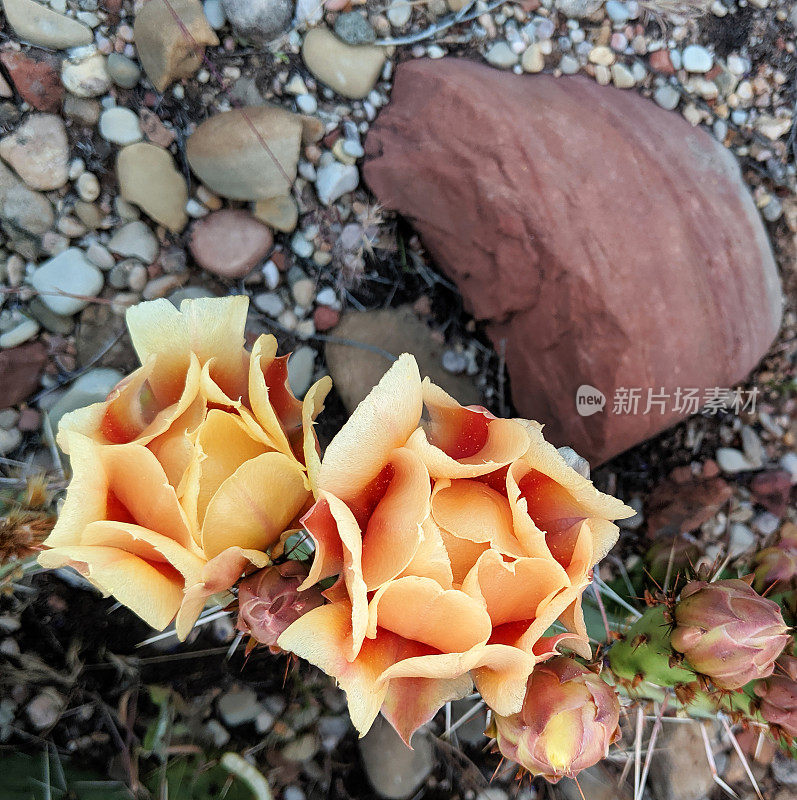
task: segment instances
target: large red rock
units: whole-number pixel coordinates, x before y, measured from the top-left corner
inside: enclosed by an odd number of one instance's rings
[[[634,93],[597,85],[585,77],[517,76],[463,59],[409,61],[397,68],[391,102],[373,125],[366,144],[365,177],[381,204],[410,218],[439,267],[456,281],[472,314],[484,322],[496,347],[504,339],[514,404],[521,415],[545,422],[547,436],[558,445],[569,444],[597,464],[673,424],[686,412],[674,410],[674,389],[729,386],[743,379],[766,351],[779,328],[782,301],[778,277],[767,235],[733,156],[706,133]],[[585,383],[605,394],[606,408],[588,417],[576,413],[576,392]],[[621,388],[640,388],[642,397],[637,414],[613,414],[614,393]],[[670,393],[664,405],[644,414],[648,390]]]

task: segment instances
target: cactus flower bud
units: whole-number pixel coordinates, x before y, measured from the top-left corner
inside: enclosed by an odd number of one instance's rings
[[[754,585],[757,591],[762,592],[768,590],[782,592],[797,588],[797,526],[788,523],[784,527],[776,544],[761,551],[755,556],[755,578]]]
[[[540,775],[553,784],[563,777],[573,777],[583,769],[593,765],[606,756],[610,745],[619,738],[619,703],[615,690],[599,677],[569,657],[557,657],[536,666],[529,679],[523,705],[519,713],[506,717],[495,715],[495,733],[499,749],[504,756],[515,761],[535,776]]]
[[[294,622],[307,612],[322,605],[324,601],[320,588],[314,586],[300,592],[298,588],[307,577],[308,569],[298,561],[290,560],[280,565],[259,570],[243,580],[239,587],[239,603],[238,630],[248,633],[259,643],[274,647],[280,635]]]
[[[710,678],[716,687],[729,690],[738,689],[754,679],[766,678],[772,674],[775,660],[790,639],[778,604],[757,594],[745,581],[734,579],[713,582],[693,581],[685,587],[675,608],[676,626],[671,635],[671,642],[674,649],[684,654],[689,665],[698,672]]]
[[[797,658],[790,656],[783,656],[778,662],[778,666],[783,668],[783,673],[779,670],[766,680],[756,683],[754,689],[755,693],[760,699],[759,711],[762,717],[779,731],[794,739],[797,739]]]

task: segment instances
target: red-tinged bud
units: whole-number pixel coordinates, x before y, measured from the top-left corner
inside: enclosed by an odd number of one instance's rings
[[[797,546],[786,546],[783,541],[776,545],[760,551],[755,558],[755,576],[754,585],[757,591],[761,592],[768,591],[781,592],[790,590],[797,586]]]
[[[308,574],[307,568],[299,562],[291,560],[280,565],[264,568],[244,579],[239,586],[239,613],[237,626],[238,630],[248,633],[259,643],[274,647],[280,635],[294,622],[307,612],[324,604],[324,599],[319,588],[315,586],[303,591],[297,590]]]
[[[529,679],[523,705],[519,713],[508,717],[494,716],[497,745],[504,756],[515,761],[535,776],[540,775],[553,784],[563,777],[573,777],[582,770],[595,764],[607,755],[610,744],[619,738],[619,703],[615,690],[598,676],[569,657],[557,657],[535,667]]]
[[[675,627],[670,638],[674,649],[684,654],[687,662],[694,670],[708,677],[716,687],[729,690],[738,689],[753,680],[765,678],[772,674],[775,661],[789,640],[788,629],[777,604],[761,596],[742,580],[732,579],[713,582],[693,581],[685,587],[675,609]]]
[[[760,714],[769,723],[793,739],[797,739],[797,658],[790,656],[783,656],[778,660],[776,670],[772,676],[758,683],[754,687],[755,694],[760,698]]]

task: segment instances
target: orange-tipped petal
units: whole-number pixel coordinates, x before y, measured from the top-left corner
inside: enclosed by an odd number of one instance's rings
[[[142,363],[146,363],[151,355],[157,356],[157,367],[152,376],[151,383],[156,397],[163,403],[175,402],[181,392],[190,354],[194,353],[202,366],[213,358],[212,378],[227,395],[234,399],[246,395],[246,360],[243,348],[248,298],[243,295],[221,298],[202,298],[183,301],[179,311],[167,300],[163,299],[138,304],[128,309],[126,319],[133,345]]]
[[[433,478],[471,478],[487,474],[511,463],[525,453],[529,445],[529,438],[524,427],[511,420],[499,419],[483,409],[463,407],[439,387],[425,379],[423,383],[423,400],[429,412],[430,422],[411,436],[408,446],[420,454]]]
[[[106,596],[112,595],[157,630],[162,630],[173,620],[182,600],[184,581],[177,571],[166,564],[149,562],[134,554],[112,547],[69,545],[41,552],[39,562],[44,568],[51,569],[67,566],[73,567]]]
[[[382,714],[399,734],[407,746],[411,746],[411,739],[416,730],[431,720],[435,715],[447,702],[461,699],[472,692],[473,682],[469,674],[463,675],[448,679],[422,678],[396,678],[389,681],[389,687],[382,708]]]
[[[422,524],[423,538],[412,560],[401,576],[410,575],[429,578],[435,581],[444,589],[452,589],[454,579],[451,561],[439,528],[429,516]]]
[[[249,567],[262,568],[270,563],[268,556],[263,552],[236,547],[230,547],[203,565],[201,572],[192,583],[188,585],[175,621],[177,635],[181,642],[185,640],[209,598],[232,587]]]
[[[438,526],[456,538],[479,544],[488,543],[502,553],[513,556],[525,555],[514,534],[511,508],[506,498],[482,482],[467,479],[449,481],[441,480],[435,486],[432,498],[432,515]]]
[[[464,581],[462,589],[473,596],[483,598],[494,627],[508,622],[531,621],[537,617],[539,608],[571,584],[563,568],[549,558],[523,558],[507,563],[496,550],[488,550],[481,557]]]
[[[369,606],[369,636],[376,636],[377,626],[389,630],[406,639],[426,644],[444,653],[461,653],[488,641],[492,628],[489,617],[480,598],[474,598],[459,590],[444,590],[433,579],[411,576],[407,576],[392,581],[377,591]]]
[[[304,590],[320,581],[340,573],[343,568],[343,548],[338,531],[337,523],[330,509],[328,500],[320,497],[300,521],[307,531],[314,543],[314,557],[307,579],[300,585],[300,590]]]
[[[347,644],[352,638],[352,608],[347,602],[340,602],[319,607],[306,613],[283,633],[278,640],[278,646],[305,659],[336,679],[346,694],[352,722],[362,737],[367,732],[383,705],[388,689],[388,683],[379,678],[390,664],[394,663],[403,646],[401,639],[387,631],[381,632],[377,640],[366,639],[356,659],[350,660],[346,657]]]
[[[420,419],[422,411],[421,383],[416,362],[410,355],[403,354],[391,367],[372,391],[360,404],[340,431],[328,445],[320,468],[318,482],[319,488],[347,501],[356,496],[377,477],[388,462],[392,451],[404,445]]]
[[[392,477],[386,491],[371,514],[362,538],[362,573],[368,590],[372,591],[401,573],[408,565],[418,549],[423,537],[421,525],[429,515],[430,483],[428,472],[418,456],[406,448],[398,448],[391,455]]]
[[[264,551],[279,540],[280,535],[302,509],[309,497],[304,481],[303,471],[296,461],[281,453],[269,452],[247,461],[220,485],[208,504],[202,527],[202,547],[209,560],[229,547],[235,547]]]
[[[302,403],[303,449],[303,454],[308,476],[309,483],[315,497],[317,496],[318,488],[318,478],[321,464],[318,441],[314,429],[314,421],[324,408],[324,402],[333,385],[330,376],[324,376],[311,387],[306,394]]]

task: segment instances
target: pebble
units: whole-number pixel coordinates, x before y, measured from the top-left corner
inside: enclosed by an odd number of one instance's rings
[[[524,71],[530,73],[538,73],[544,70],[545,64],[544,56],[541,47],[535,41],[526,49],[522,55],[521,61],[521,65]]]
[[[94,173],[84,172],[78,178],[75,184],[75,188],[81,200],[85,202],[90,203],[98,199],[101,189],[99,181]]]
[[[316,331],[322,332],[334,328],[339,322],[341,314],[339,310],[325,305],[318,305],[313,312],[313,321]]]
[[[359,172],[356,166],[342,164],[338,162],[332,162],[318,169],[316,181],[316,191],[320,200],[325,206],[329,206],[345,194],[355,190],[359,183]]]
[[[353,45],[361,45],[374,43],[376,36],[373,28],[365,17],[360,13],[356,11],[340,13],[337,17],[334,24],[334,32],[339,38],[348,44]]]
[[[306,24],[311,27],[321,21],[324,11],[324,5],[316,0],[297,0],[296,4],[295,13],[296,19],[299,24]]]
[[[169,151],[151,143],[140,142],[123,147],[117,158],[116,168],[120,191],[123,198],[141,208],[147,215],[173,232],[180,232],[188,222],[185,206],[188,199],[187,185],[183,174],[176,169],[172,155]]]
[[[230,691],[222,695],[217,702],[217,710],[225,725],[235,727],[254,721],[262,709],[262,705],[257,700],[256,692],[248,687],[244,687],[237,691]]]
[[[392,0],[387,10],[387,17],[391,25],[396,28],[401,28],[409,22],[412,14],[412,7],[407,0]]]
[[[201,66],[205,46],[219,45],[219,40],[206,18],[199,0],[170,0],[170,4],[157,0],[140,6],[135,16],[134,35],[138,57],[144,70],[157,91],[164,92],[172,82],[181,78],[191,78]]]
[[[427,733],[423,729],[413,736],[411,750],[402,740],[392,727],[383,718],[377,717],[367,734],[358,741],[360,751],[367,776],[378,795],[384,798],[409,798],[416,794],[431,772],[435,762],[432,746]]]
[[[559,68],[563,74],[569,75],[570,74],[576,74],[579,70],[579,64],[576,58],[568,54],[563,54],[559,63]]]
[[[190,252],[199,265],[206,270],[223,278],[236,279],[246,276],[261,262],[273,246],[273,237],[270,230],[246,211],[234,209],[224,209],[212,213],[193,224],[189,246]]]
[[[45,196],[30,189],[21,182],[16,182],[5,193],[2,203],[2,217],[5,222],[34,236],[41,236],[52,228],[54,221],[54,215],[52,206]],[[4,179],[0,171],[0,182]]]
[[[285,304],[278,294],[271,292],[261,293],[254,295],[253,302],[257,309],[268,316],[276,319],[285,309]]]
[[[608,16],[615,25],[623,25],[631,19],[631,13],[626,4],[617,0],[607,0],[605,7]]]
[[[555,4],[556,8],[569,18],[574,19],[581,19],[589,17],[599,9],[602,4],[602,0],[556,0]]]
[[[295,301],[301,308],[307,308],[311,306],[315,297],[315,282],[308,278],[303,278],[294,282],[291,287],[291,291]]]
[[[108,55],[106,65],[107,72],[113,83],[123,88],[132,89],[138,84],[141,76],[141,70],[134,61],[119,53],[113,52]]]
[[[155,261],[159,250],[159,245],[157,239],[147,225],[141,221],[133,221],[116,230],[107,244],[106,250],[126,258],[130,257],[137,259],[145,264],[150,264]],[[110,263],[103,253],[99,258],[103,263],[97,264],[104,269],[110,269],[113,265],[112,256],[110,266],[104,266]],[[99,249],[90,249],[88,255],[93,260],[98,257]]]
[[[467,368],[468,364],[468,360],[465,354],[454,350],[446,350],[443,354],[441,361],[444,369],[453,374],[462,374]]]
[[[712,69],[714,62],[713,55],[704,47],[697,45],[689,45],[683,51],[682,58],[683,68],[689,72],[698,73],[707,73]]]
[[[728,474],[733,474],[754,469],[754,466],[747,460],[742,452],[734,448],[722,447],[717,449],[715,459],[722,471]]]
[[[22,435],[20,431],[14,427],[10,429],[0,429],[0,456],[5,456],[13,452],[22,443]]]
[[[745,525],[740,523],[731,523],[729,531],[729,557],[735,558],[744,554],[753,549],[756,543],[756,537],[753,531]]]
[[[293,15],[293,0],[221,0],[221,5],[225,15],[237,36],[257,44],[267,44],[288,29]]]
[[[342,41],[326,28],[319,27],[311,29],[306,35],[302,47],[302,57],[309,71],[320,81],[342,96],[351,99],[364,99],[374,87],[385,63],[385,54],[383,48],[373,45],[349,45]]]
[[[300,232],[296,232],[291,240],[291,248],[294,253],[301,258],[309,258],[312,256],[314,248],[312,243]]]
[[[294,395],[300,399],[304,397],[312,382],[315,363],[315,352],[310,346],[301,346],[292,353],[288,362],[288,376],[289,384]]]
[[[295,101],[298,108],[301,113],[311,115],[317,111],[318,106],[316,98],[310,94],[301,94],[297,96]]]
[[[0,139],[0,157],[10,165],[30,188],[45,191],[57,189],[67,184],[69,173],[69,147],[64,122],[55,114],[36,113],[31,115],[13,133]]]
[[[221,0],[206,0],[203,4],[203,8],[206,19],[213,30],[217,31],[222,29],[225,25],[227,21],[226,15],[223,8]]]
[[[333,288],[328,286],[323,288],[317,293],[316,300],[319,304],[331,307],[335,309],[340,310],[341,305]]]
[[[610,66],[615,63],[616,58],[615,54],[609,47],[601,45],[593,48],[590,50],[588,58],[589,62],[593,64],[606,67]]]
[[[766,452],[762,443],[757,433],[749,426],[744,426],[741,430],[742,449],[745,457],[750,464],[757,469],[762,467],[766,459]]]
[[[0,335],[0,349],[6,349],[15,347],[33,338],[39,332],[39,325],[35,320],[25,317],[23,321],[4,333]]]
[[[518,63],[518,55],[510,46],[506,41],[500,41],[491,45],[485,54],[485,58],[491,65],[505,69],[510,68]]]
[[[186,281],[188,276],[185,274],[168,274],[160,276],[149,281],[141,295],[142,299],[147,300],[156,299],[168,295],[180,287]]]
[[[280,231],[290,233],[295,229],[298,221],[299,210],[295,200],[289,195],[281,195],[265,200],[257,200],[253,212],[253,216],[267,225]]]
[[[81,295],[89,298],[97,296],[103,287],[104,280],[101,272],[86,257],[83,251],[76,248],[70,248],[50,259],[35,270],[30,278],[30,283],[40,294],[41,301],[54,313],[63,316],[73,315],[88,305],[88,300],[58,294],[58,292],[67,292],[74,295]]]
[[[73,58],[63,62],[61,76],[62,83],[69,92],[81,98],[92,98],[105,94],[110,88],[111,82],[106,67],[105,57],[100,53],[92,51],[84,55],[77,55]]]
[[[791,481],[792,485],[797,484],[797,453],[789,452],[782,456],[778,465],[791,474]]]
[[[303,137],[317,140],[323,133],[323,126],[318,130],[310,128],[306,118],[279,108],[262,106],[248,108],[245,113],[238,109],[217,114],[201,124],[187,140],[186,152],[191,168],[209,189],[219,195],[233,199],[254,201],[288,194],[295,176]],[[253,133],[252,125],[271,150],[272,157]],[[277,159],[282,169],[275,164],[273,158]],[[286,182],[285,175],[291,180]]]
[[[665,83],[658,87],[653,94],[654,101],[662,108],[666,110],[673,110],[677,107],[680,100],[680,94],[677,89],[668,83]]]
[[[20,39],[37,46],[56,49],[66,49],[92,44],[93,36],[90,28],[33,0],[3,0],[3,7],[8,21]]]
[[[625,89],[633,87],[635,85],[636,81],[632,71],[624,64],[620,63],[614,63],[611,68],[611,77],[614,84],[617,88]]]
[[[128,145],[140,141],[143,137],[138,117],[132,110],[122,107],[113,107],[102,112],[99,122],[99,133],[106,141],[120,145]]]

